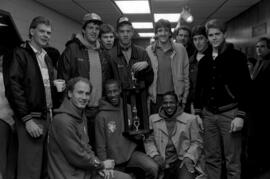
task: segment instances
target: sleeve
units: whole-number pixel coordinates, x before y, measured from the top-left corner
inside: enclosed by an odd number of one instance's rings
[[[195,165],[199,159],[201,155],[201,153],[203,146],[203,141],[200,130],[197,120],[197,119],[194,115],[194,118],[192,120],[190,126],[189,124],[189,129],[190,135],[189,133],[190,139],[190,146],[186,153],[184,154],[184,158],[187,157],[191,159],[194,163]]]
[[[189,75],[189,60],[186,50],[184,50],[185,53],[183,55],[183,70],[184,86],[184,92],[182,100],[182,104],[183,102],[184,104],[187,102],[187,98],[189,93],[190,84]]]
[[[236,95],[238,98],[238,110],[236,114],[236,116],[244,119],[247,117],[247,114],[250,97],[251,81],[250,75],[249,72],[248,67],[246,64],[246,60],[247,62],[245,55],[241,53],[237,59],[238,63],[239,63],[238,68],[237,70],[236,68],[236,75],[233,77],[237,79],[237,80],[234,85],[235,85]]]
[[[152,83],[154,78],[154,74],[151,63],[150,59],[146,51],[143,51],[143,55],[142,56],[144,62],[145,60],[148,64],[147,68],[140,71],[135,74],[138,79],[145,82],[146,87],[150,86]]]
[[[67,82],[71,77],[72,67],[73,66],[75,65],[72,65],[72,60],[71,58],[73,57],[71,48],[70,47],[66,47],[66,48],[62,54],[60,59],[59,60],[57,70],[58,73],[57,74],[58,78],[63,79]]]
[[[56,115],[52,123],[52,132],[58,145],[66,158],[70,164],[78,168],[85,169],[101,169],[102,165],[100,161],[94,154],[94,153],[89,145],[81,140],[77,133],[77,128],[73,121],[69,119],[68,120],[69,116],[61,116],[57,117]]]
[[[150,116],[149,123],[149,128],[151,131],[151,133],[145,138],[144,143],[145,150],[146,154],[152,158],[157,155],[159,155],[159,152],[156,145],[154,133],[153,128],[153,126],[152,121]]]
[[[96,149],[97,155],[102,161],[107,159],[106,144],[106,140],[105,125],[105,119],[99,114],[98,114],[95,119],[95,133]]]
[[[27,102],[27,100],[24,88],[25,88],[24,82],[26,65],[22,56],[17,53],[17,50],[15,50],[10,61],[8,69],[6,69],[7,75],[7,92],[7,97],[11,106],[18,118],[25,122],[31,119],[32,117],[30,113],[31,113],[31,111]]]
[[[196,85],[195,90],[194,98],[194,102],[195,114],[196,114],[200,115],[202,111],[202,100],[203,84],[203,79],[204,81],[203,75],[204,75],[203,71],[202,67],[203,69],[202,61],[200,61],[198,65],[198,69]]]

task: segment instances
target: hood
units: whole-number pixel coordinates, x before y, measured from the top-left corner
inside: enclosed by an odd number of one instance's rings
[[[61,108],[59,108],[55,110],[54,111],[55,114],[58,114],[65,113],[75,118],[77,121],[82,122],[82,119],[84,115],[84,110],[81,110],[77,108],[73,105],[69,99],[65,98],[63,102],[60,107]]]
[[[161,107],[159,112],[159,116],[164,119],[170,119],[175,118],[176,120],[177,116],[178,116],[182,114],[183,113],[183,109],[178,107],[177,108],[177,109],[174,115],[170,117],[166,116],[165,109],[164,111],[163,107]]]
[[[92,44],[91,44],[86,40],[85,39],[81,33],[77,33],[79,34],[76,34],[75,38],[77,38],[86,48],[96,50],[100,49],[100,44],[98,40],[96,40],[96,43],[94,48]]]
[[[103,99],[100,100],[99,107],[100,111],[120,111],[120,110],[122,106],[122,101],[120,101],[120,105],[116,107],[111,104],[103,98]]]

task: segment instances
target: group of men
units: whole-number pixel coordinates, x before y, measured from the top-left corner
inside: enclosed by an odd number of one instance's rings
[[[221,178],[223,159],[226,164],[226,175],[228,179],[241,179],[241,158],[242,130],[250,109],[250,76],[245,55],[226,42],[226,25],[218,20],[209,20],[205,26],[195,26],[189,33],[196,50],[188,50],[188,42],[181,44],[172,40],[171,23],[167,20],[161,19],[155,23],[155,41],[145,49],[133,44],[132,39],[134,31],[131,23],[127,17],[121,17],[117,20],[115,33],[111,25],[103,24],[101,17],[93,12],[84,16],[82,30],[68,41],[55,71],[48,53],[43,49],[48,45],[52,30],[50,20],[44,17],[37,17],[32,20],[29,29],[29,40],[15,49],[4,75],[6,96],[13,111],[18,139],[17,179],[62,178],[86,179],[91,178],[118,178],[129,179],[133,168],[139,168],[143,173],[143,177],[148,179],[169,178],[197,179],[201,178],[217,179]],[[150,133],[139,139],[129,138],[123,135],[124,129],[123,103],[121,95],[123,89],[131,88],[135,79],[144,84],[144,90],[148,92],[148,99],[150,117],[149,122]],[[252,75],[254,83],[263,89],[269,72],[268,59],[270,48],[270,41],[266,38],[260,40],[257,44],[263,63],[257,64]],[[256,115],[260,116],[261,124],[266,124],[262,118],[266,115],[258,106],[251,115],[252,122],[251,143],[258,146],[258,138],[263,136],[255,122]],[[267,169],[266,164],[267,160],[258,160],[254,154],[258,151],[254,146],[251,150],[252,164],[261,172]],[[64,80],[63,89],[59,91],[54,84],[55,78]],[[138,139],[144,143],[144,151],[138,146]],[[178,33],[182,33],[188,29],[180,28]],[[260,166],[255,166],[259,161],[263,161]],[[118,38],[115,42],[116,32]],[[5,177],[3,172],[0,176]]]

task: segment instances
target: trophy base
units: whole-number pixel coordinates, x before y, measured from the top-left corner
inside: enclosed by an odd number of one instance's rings
[[[150,130],[148,129],[139,129],[137,132],[136,130],[128,131],[124,132],[123,135],[128,136],[144,135],[151,133],[150,132]]]

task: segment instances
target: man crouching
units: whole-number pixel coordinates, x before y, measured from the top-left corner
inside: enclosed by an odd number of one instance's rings
[[[200,129],[195,115],[193,115],[183,112],[183,108],[179,105],[178,99],[176,94],[172,92],[168,92],[163,95],[162,100],[162,105],[160,109],[159,113],[151,115],[149,121],[150,129],[153,129],[153,132],[146,138],[145,143],[145,148],[146,152],[149,156],[153,158],[163,171],[163,179],[172,179],[170,178],[179,179],[199,179],[206,178],[202,169],[202,159],[201,155],[202,149],[202,139]]]

